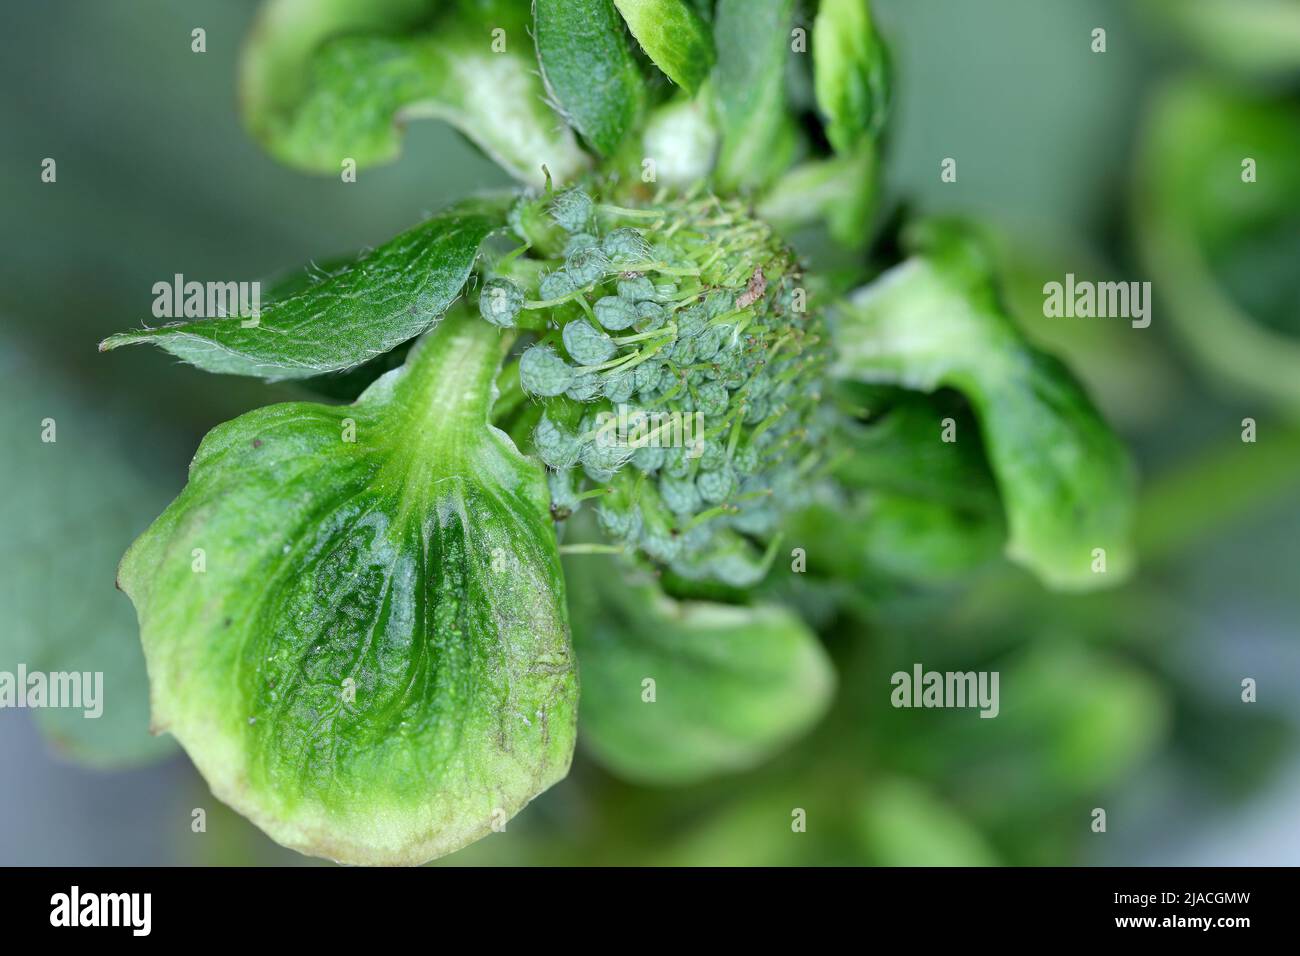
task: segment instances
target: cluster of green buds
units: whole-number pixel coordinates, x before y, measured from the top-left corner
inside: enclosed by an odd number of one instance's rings
[[[510,223],[526,246],[495,263],[479,294],[480,314],[491,323],[530,332],[501,381],[505,408],[510,393],[531,397],[508,427],[547,465],[554,517],[560,523],[591,500],[602,530],[620,547],[635,550],[687,579],[707,579],[742,588],[758,582],[773,557],[781,512],[798,503],[809,472],[824,459],[817,412],[826,353],[821,323],[808,311],[797,260],[766,224],[751,216],[742,202],[694,193],[633,208],[600,201],[592,192],[574,189],[524,197],[513,210]]]

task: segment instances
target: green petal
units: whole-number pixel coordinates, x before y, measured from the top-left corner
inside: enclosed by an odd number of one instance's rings
[[[790,47],[794,7],[793,0],[718,0],[714,25],[715,35],[724,38],[718,49],[713,85],[717,115],[723,135],[715,176],[723,189],[766,185],[793,162],[799,139],[786,105],[785,76]]]
[[[484,238],[504,224],[504,212],[485,203],[467,203],[432,218],[354,261],[264,306],[256,321],[235,315],[224,318],[206,318],[113,335],[100,344],[101,352],[133,343],[151,342],[206,371],[254,376],[275,380],[302,378],[353,367],[390,350],[430,328],[458,296],[468,278]]]
[[[490,832],[567,772],[574,740],[576,681],[567,630],[563,579],[549,514],[543,471],[487,422],[501,347],[498,329],[460,310],[417,345],[405,367],[381,378],[352,406],[284,404],[258,409],[212,431],[199,448],[185,490],[125,555],[119,583],[136,605],[151,683],[154,723],[179,739],[215,793],[287,847],[349,863],[416,864],[452,851]]]
[[[469,5],[438,21],[434,30],[415,32],[429,20],[429,4],[389,2],[363,15],[350,4],[339,5],[327,19],[311,21],[310,47],[302,36],[289,34],[296,5],[273,4],[255,30],[244,53],[244,103],[252,131],[277,159],[308,171],[339,174],[344,159],[352,159],[361,167],[392,161],[399,154],[404,123],[415,118],[441,119],[455,126],[515,178],[537,186],[544,182],[543,164],[563,181],[587,165],[582,151],[546,102],[528,40],[526,12],[508,4],[490,4],[483,10]]]
[[[634,57],[624,27],[611,0],[536,0],[534,33],[538,60],[547,88],[566,120],[597,152],[609,157],[638,122],[645,100],[644,80]]]
[[[582,736],[585,744],[604,765],[624,779],[657,784],[683,784],[755,766],[807,731],[826,709],[835,682],[830,664],[818,640],[794,614],[777,606],[744,607],[704,602],[675,602],[650,583],[625,576],[627,570],[590,557],[574,557],[570,579],[575,648],[580,657],[583,688]],[[646,702],[648,680],[653,681],[654,703]]]
[[[708,75],[714,61],[713,39],[709,26],[690,5],[682,0],[614,0],[629,29],[647,55],[671,80],[691,93],[695,92]]]
[[[839,353],[834,374],[852,380],[895,384],[927,392],[947,385],[967,396],[977,416],[1006,512],[1009,534],[1007,554],[1056,588],[1082,590],[1114,584],[1129,573],[1133,559],[1130,541],[1134,491],[1133,469],[1126,453],[1069,371],[1058,361],[1030,347],[998,305],[992,286],[981,268],[952,256],[931,254],[912,257],[855,294],[843,308],[834,331]],[[1096,548],[1105,551],[1105,573],[1096,572]]]

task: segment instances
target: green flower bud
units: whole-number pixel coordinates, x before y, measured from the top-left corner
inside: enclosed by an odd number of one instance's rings
[[[652,301],[647,300],[638,302],[635,307],[637,317],[636,326],[639,331],[651,331],[661,327],[667,322],[667,312],[663,307]]]
[[[602,248],[611,263],[628,265],[646,262],[651,256],[651,249],[641,233],[633,228],[617,228],[606,235],[602,243]]]
[[[539,285],[539,294],[542,300],[547,301],[558,299],[570,294],[577,289],[574,281],[568,273],[563,271],[556,271],[544,276]]]
[[[620,297],[635,302],[654,299],[656,294],[654,283],[647,277],[643,275],[636,275],[631,277],[620,279],[617,284],[618,293]]]
[[[575,253],[582,250],[594,248],[599,249],[599,241],[597,237],[590,233],[577,233],[569,237],[564,249],[564,254],[566,259]]]
[[[706,503],[714,505],[725,502],[735,488],[735,478],[730,469],[725,466],[713,471],[703,471],[697,476],[696,487],[701,497]]]
[[[605,397],[616,405],[629,401],[635,389],[634,370],[614,369],[603,376],[603,388]]]
[[[659,479],[659,493],[665,505],[673,512],[680,515],[689,515],[695,513],[701,507],[701,495],[694,482],[686,478],[676,478],[670,475],[665,475]]]
[[[598,246],[592,245],[576,250],[567,256],[565,270],[573,281],[576,287],[584,287],[592,284],[603,278],[608,270],[608,260]]]
[[[526,392],[545,397],[553,397],[564,393],[572,384],[576,371],[571,367],[550,348],[546,346],[533,346],[522,355],[519,361],[520,384]]]
[[[698,410],[707,416],[722,416],[726,411],[730,402],[730,395],[722,384],[715,381],[706,381],[699,384],[696,389],[696,399]]]
[[[484,283],[480,294],[479,305],[481,316],[494,325],[501,327],[513,327],[524,302],[524,293],[514,282],[504,278],[493,278]]]
[[[563,344],[570,357],[581,366],[598,365],[610,359],[615,351],[615,345],[608,335],[596,329],[584,319],[574,319],[565,325],[562,334]]]
[[[559,193],[555,197],[550,207],[550,213],[555,222],[566,231],[572,233],[582,232],[591,220],[593,209],[593,200],[588,194],[577,188],[572,188]]]
[[[606,296],[595,302],[594,311],[597,319],[604,328],[613,331],[619,331],[627,329],[633,325],[637,318],[636,306],[627,300],[617,296]]]
[[[539,456],[545,464],[554,469],[568,469],[577,462],[581,448],[578,436],[571,434],[554,422],[544,413],[534,430],[533,439]]]
[[[565,393],[567,397],[579,402],[590,402],[599,396],[601,389],[601,378],[593,371],[578,371],[568,389]]]

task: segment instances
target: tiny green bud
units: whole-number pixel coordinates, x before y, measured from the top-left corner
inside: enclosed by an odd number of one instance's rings
[[[575,283],[566,271],[556,271],[548,274],[541,279],[539,286],[539,295],[544,300],[552,300],[561,298],[575,291]]]
[[[585,402],[592,401],[601,393],[601,379],[595,372],[587,371],[579,371],[574,377],[572,382],[565,394],[574,401]]]
[[[734,476],[729,468],[724,467],[719,469],[710,471],[703,471],[697,476],[696,487],[703,501],[709,504],[720,504],[728,498],[734,488]]]
[[[588,194],[577,188],[571,188],[556,195],[550,207],[551,216],[559,226],[569,233],[582,232],[590,221],[593,209],[593,200]]]
[[[618,296],[605,296],[596,302],[594,308],[596,318],[604,328],[613,331],[625,330],[634,324],[637,318],[637,312],[634,304]]]
[[[562,394],[568,390],[575,376],[575,370],[570,366],[548,346],[534,345],[524,352],[519,361],[520,384],[525,391],[540,396],[551,397]]]
[[[544,413],[535,428],[533,438],[538,455],[547,466],[556,469],[567,469],[577,462],[581,447],[578,436],[571,434],[554,422]]]
[[[602,243],[603,250],[611,262],[627,264],[645,262],[651,255],[650,247],[639,231],[626,227],[613,230],[606,235]]]
[[[516,317],[521,310],[524,300],[524,293],[514,282],[504,278],[492,278],[485,283],[480,294],[479,305],[480,313],[484,319],[496,326],[506,328],[514,326]]]
[[[655,296],[655,286],[649,278],[643,275],[633,275],[635,276],[620,279],[617,284],[618,293],[620,297],[636,302],[643,300],[652,300]]]
[[[565,270],[573,281],[576,287],[583,287],[596,282],[604,277],[608,269],[608,261],[599,247],[592,245],[578,249],[569,254],[566,261]]]
[[[667,474],[660,478],[659,483],[660,496],[669,509],[678,515],[690,515],[699,510],[701,505],[701,496],[695,482],[685,478],[680,478]]]
[[[616,348],[613,342],[607,334],[595,328],[586,320],[579,318],[571,321],[565,325],[562,334],[563,344],[570,357],[581,366],[598,365],[608,360],[614,353]]]

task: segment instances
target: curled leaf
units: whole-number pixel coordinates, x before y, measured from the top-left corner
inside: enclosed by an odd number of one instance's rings
[[[270,4],[245,49],[243,73],[245,107],[253,134],[282,162],[313,172],[338,173],[342,160],[351,158],[361,167],[392,161],[400,151],[402,125],[412,118],[442,119],[456,127],[516,179],[538,186],[544,182],[543,164],[562,180],[579,171],[587,161],[573,138],[546,103],[529,48],[524,11],[500,2],[485,9],[453,10],[436,21],[435,29],[424,30],[438,4],[386,0],[369,13],[358,12],[358,4]],[[288,32],[302,11],[324,6],[333,12],[312,18],[306,37]]]
[[[148,341],[206,371],[262,377],[271,380],[303,378],[354,367],[388,351],[427,330],[442,316],[464,287],[484,239],[504,223],[504,213],[487,203],[467,203],[434,217],[344,266],[269,303],[253,318],[234,315],[185,321],[111,336],[99,345],[101,351]]]
[[[1133,564],[1130,540],[1134,491],[1133,470],[1126,453],[1069,371],[1060,362],[1030,347],[998,305],[989,279],[979,265],[938,252],[914,256],[856,293],[843,308],[833,332],[840,352],[834,373],[851,380],[895,384],[926,392],[945,386],[963,392],[975,411],[1002,498],[1008,526],[1007,556],[1033,570],[1050,586],[1079,590],[1100,587],[1124,578]]]
[[[614,0],[629,29],[647,55],[672,81],[690,93],[694,93],[707,76],[714,62],[713,38],[709,26],[689,3],[679,0]]]
[[[284,404],[258,409],[212,431],[196,453],[185,490],[126,553],[118,580],[136,606],[150,676],[154,724],[176,735],[216,794],[287,847],[349,863],[415,864],[452,851],[492,831],[567,772],[574,740],[576,681],[568,641],[564,589],[542,470],[487,422],[500,349],[499,331],[459,310],[415,347],[405,367],[382,377],[352,406]]]
[[[644,81],[627,38],[625,28],[611,0],[536,0],[534,31],[537,57],[547,89],[570,125],[599,153],[609,157],[638,122],[645,100]]]
[[[627,577],[623,567],[594,568],[590,558],[573,558],[587,563],[570,576],[575,648],[580,658],[583,689],[582,737],[595,756],[614,773],[631,780],[659,784],[684,784],[756,765],[805,732],[825,711],[834,683],[832,668],[818,640],[792,612],[777,606],[744,607],[700,601],[674,602],[652,583]]]

